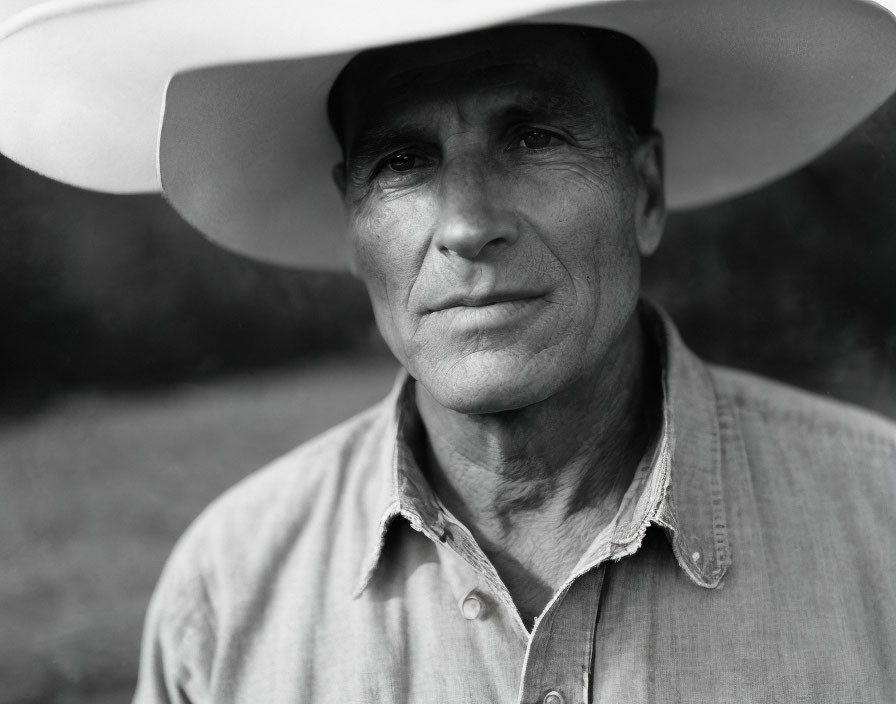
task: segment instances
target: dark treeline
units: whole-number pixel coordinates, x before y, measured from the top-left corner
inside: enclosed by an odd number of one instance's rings
[[[6,382],[21,391],[29,387],[45,390],[82,383],[151,383],[281,363],[353,345],[369,338],[372,318],[363,288],[348,274],[301,272],[251,262],[221,249],[190,228],[157,196],[111,196],[71,188],[40,177],[5,160],[1,162],[3,224],[0,233],[0,308],[5,332],[0,350],[0,368]]]

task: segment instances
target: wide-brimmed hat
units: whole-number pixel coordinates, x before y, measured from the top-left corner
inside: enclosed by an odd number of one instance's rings
[[[218,243],[253,257],[300,267],[344,267],[344,208],[329,175],[341,152],[326,120],[326,97],[337,75],[360,50],[516,22],[570,23],[613,29],[635,38],[654,56],[659,68],[656,124],[665,137],[667,197],[673,209],[707,204],[754,188],[801,166],[836,141],[896,91],[896,21],[887,8],[866,0],[376,0],[54,0],[46,2],[0,0],[0,152],[43,174],[85,188],[120,193],[162,190],[185,219]]]

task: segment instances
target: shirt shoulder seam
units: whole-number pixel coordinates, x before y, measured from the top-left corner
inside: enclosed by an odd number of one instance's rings
[[[847,435],[859,442],[882,448],[896,454],[896,425],[892,421],[869,410],[844,402],[826,398],[805,390],[738,370],[710,365],[717,387],[736,408],[740,414],[755,414],[768,423],[793,423],[806,430]]]

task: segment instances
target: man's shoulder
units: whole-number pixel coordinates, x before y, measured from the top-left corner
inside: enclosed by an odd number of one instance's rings
[[[828,398],[750,373],[723,367],[710,366],[715,388],[720,402],[729,406],[737,420],[740,433],[754,469],[762,465],[777,464],[773,471],[786,471],[788,467],[811,472],[820,480],[826,475],[849,475],[853,481],[877,483],[891,491],[896,487],[896,423],[869,410]]]
[[[212,502],[199,517],[198,522],[214,522],[222,513],[232,520],[235,515],[257,517],[261,509],[268,515],[279,510],[291,513],[300,512],[305,504],[319,504],[324,486],[345,481],[347,473],[371,471],[374,458],[381,450],[387,428],[390,408],[387,399],[346,420],[301,444],[245,477]]]
[[[846,402],[823,396],[753,373],[721,366],[709,365],[717,390],[738,408],[739,412],[763,422],[803,429],[809,432],[844,433],[864,439],[869,442],[892,446],[896,445],[896,422],[874,412]]]
[[[388,496],[388,468],[382,466],[390,451],[388,440],[395,399],[388,399],[305,443],[242,480],[210,504],[179,539],[166,564],[151,601],[147,617],[146,641],[166,642],[182,663],[187,662],[208,676],[218,640],[225,638],[248,648],[269,615],[293,608],[301,610],[277,621],[291,628],[314,611],[302,606],[323,603],[328,596],[341,593],[348,599],[355,585],[366,544],[361,538],[368,533],[369,522],[379,519],[380,496]]]
[[[194,591],[200,588],[199,581],[210,581],[220,585],[247,584],[287,565],[303,561],[327,543],[335,550],[341,535],[355,535],[369,520],[375,520],[376,496],[382,495],[387,475],[382,468],[391,407],[387,399],[303,444],[246,477],[209,504],[178,541],[166,567],[170,580]]]

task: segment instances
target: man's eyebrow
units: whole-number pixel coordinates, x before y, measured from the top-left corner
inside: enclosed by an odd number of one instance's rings
[[[495,107],[495,114],[498,121],[505,122],[558,118],[578,123],[593,119],[597,113],[597,106],[587,99],[581,90],[541,91],[509,96]],[[386,120],[373,120],[360,127],[347,145],[346,158],[352,162],[361,163],[375,159],[380,155],[402,145],[414,142],[424,142],[432,139],[431,127],[428,131],[425,124],[417,122],[393,124]]]
[[[347,157],[349,161],[369,161],[399,145],[425,140],[425,128],[422,124],[408,123],[396,125],[374,123],[362,127],[348,144]]]
[[[524,96],[514,101],[504,109],[502,116],[508,119],[558,118],[573,120],[580,120],[593,117],[597,107],[587,100],[580,91],[565,91],[561,92],[541,92]]]

